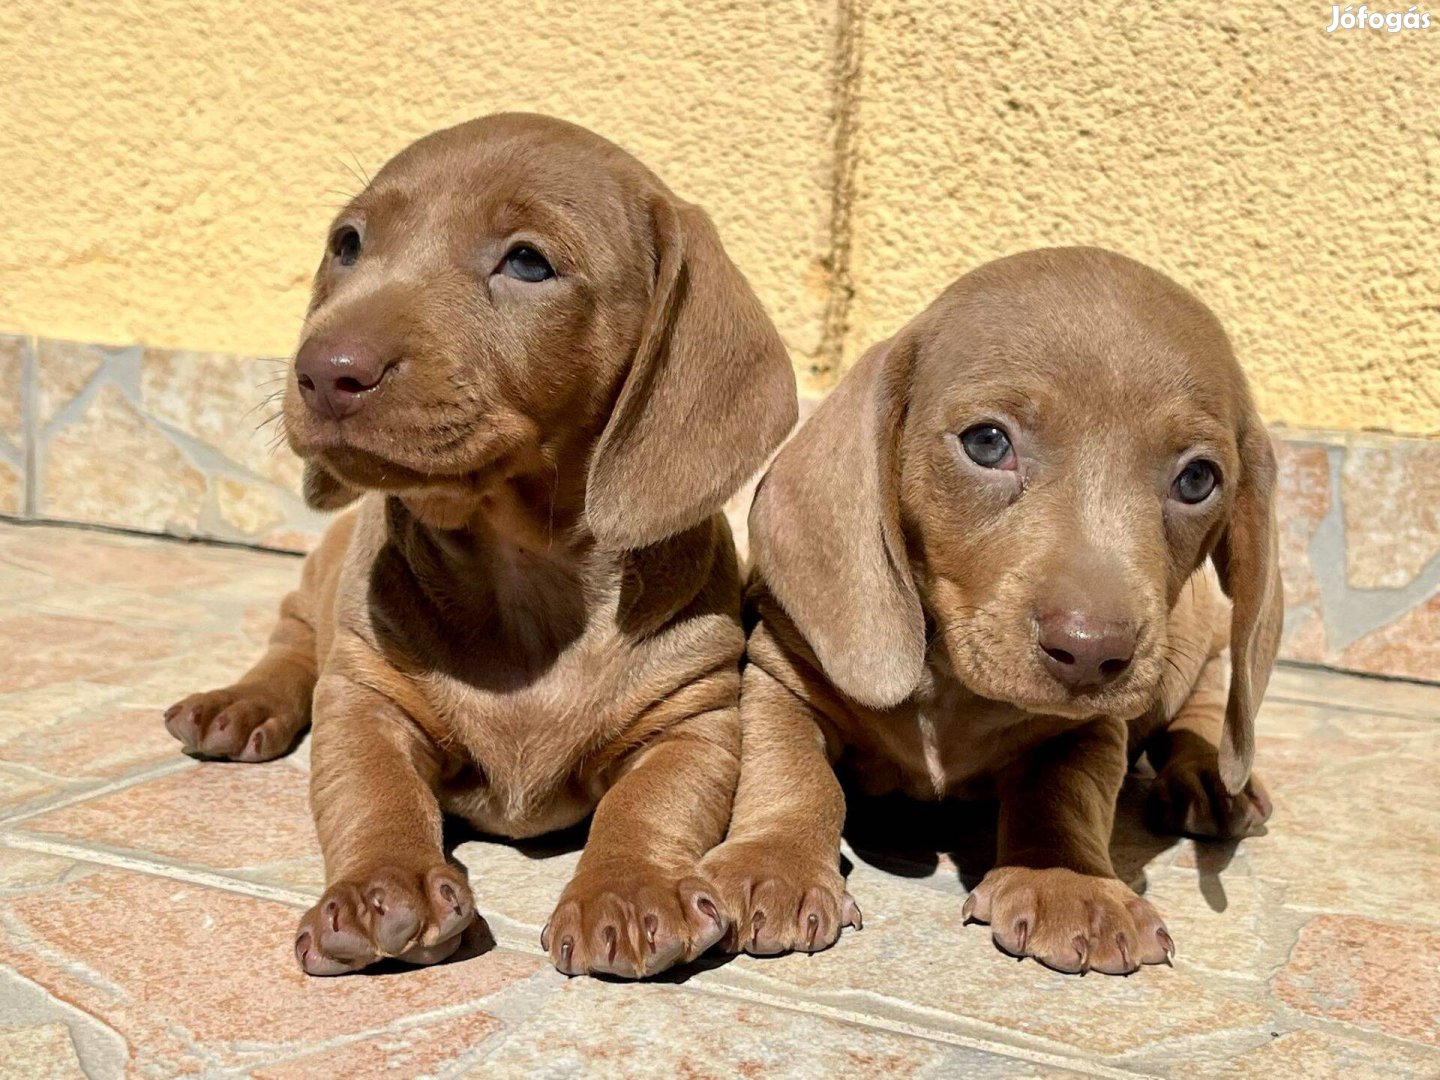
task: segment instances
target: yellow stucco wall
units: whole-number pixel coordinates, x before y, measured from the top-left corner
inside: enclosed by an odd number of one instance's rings
[[[1097,243],[1124,251],[1176,276],[1210,302],[1232,333],[1267,418],[1298,425],[1440,434],[1440,18],[1428,32],[1326,34],[1329,4],[1167,0],[1151,4],[942,4],[910,0],[873,0],[864,21],[850,259],[854,294],[846,359],[899,325],[917,305],[966,268],[1006,252],[1047,244]]]
[[[1199,290],[1232,329],[1269,418],[1295,425],[1440,433],[1440,24],[1428,32],[1325,35],[1329,6],[1188,0],[1126,5],[952,5],[904,0],[694,0],[499,0],[489,3],[191,3],[9,0],[0,22],[0,331],[273,355],[289,351],[330,210],[388,155],[425,131],[494,109],[544,109],[588,125],[632,148],[683,194],[705,204],[782,327],[806,386],[823,391],[867,343],[891,331],[957,274],[991,256],[1041,243],[1102,242],[1158,265]]]
[[[828,285],[831,102],[837,11],[833,2],[729,3],[719,0],[435,0],[425,3],[307,0],[303,3],[167,0],[122,5],[114,0],[6,0],[0,14],[0,329],[108,343],[143,341],[159,345],[275,355],[292,350],[310,281],[334,208],[394,152],[431,130],[499,109],[548,111],[591,127],[637,153],[681,194],[706,205],[779,320],[796,356],[816,351]]]

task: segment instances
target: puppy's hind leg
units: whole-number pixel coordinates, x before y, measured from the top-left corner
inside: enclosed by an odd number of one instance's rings
[[[280,619],[264,656],[235,685],[191,695],[171,706],[164,714],[166,729],[182,743],[186,752],[204,757],[249,762],[268,761],[286,752],[309,722],[317,666],[314,629],[309,617],[309,599],[303,586],[282,602]]]
[[[305,562],[300,586],[281,603],[279,622],[271,635],[266,653],[238,682],[224,688],[190,695],[168,708],[164,715],[166,729],[183,744],[185,751],[198,756],[248,762],[267,761],[286,753],[309,723],[318,667],[316,621],[328,578],[333,578],[351,530],[343,518],[327,533],[320,546]]]
[[[1147,813],[1153,829],[1208,839],[1236,839],[1255,834],[1272,814],[1271,799],[1258,778],[1252,775],[1245,788],[1235,796],[1228,793],[1220,777],[1218,753],[1227,705],[1229,678],[1228,651],[1207,657],[1192,690],[1168,724],[1145,741],[1145,749],[1157,774],[1151,788]]]

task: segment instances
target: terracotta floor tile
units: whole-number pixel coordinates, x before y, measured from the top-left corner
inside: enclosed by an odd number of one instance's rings
[[[291,942],[297,911],[286,906],[147,875],[105,871],[44,894],[10,901],[5,919],[7,960],[24,976],[123,1034],[129,1044],[133,1071],[164,1075],[216,1066],[236,1067],[275,1057],[278,1053],[377,1030],[405,1019],[488,996],[542,968],[541,959],[499,950],[459,963],[373,976],[320,979],[304,976],[294,962]]]
[[[1255,1047],[1217,1057],[1196,1055],[1165,1070],[1177,1080],[1431,1080],[1440,1074],[1440,1053],[1394,1040],[1363,1039],[1330,1031],[1301,1030],[1273,1035]]]
[[[0,692],[22,690],[75,679],[94,678],[116,669],[173,654],[178,648],[177,634],[169,629],[131,625],[88,618],[30,612],[0,615],[0,641],[4,641],[7,655],[0,669]]]
[[[1277,977],[1275,987],[1280,998],[1305,1013],[1331,1020],[1339,1020],[1440,1048],[1440,930],[1403,926],[1364,918],[1326,914],[1305,925],[1289,963]]]
[[[305,775],[275,763],[256,765],[207,762],[32,818],[22,825],[26,833],[121,849],[178,864],[228,871],[246,870],[319,855],[309,806]]]

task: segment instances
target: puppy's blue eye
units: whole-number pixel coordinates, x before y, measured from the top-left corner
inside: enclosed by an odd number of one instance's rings
[[[1174,498],[1183,503],[1193,505],[1203,502],[1215,489],[1219,482],[1218,470],[1212,462],[1204,459],[1196,459],[1187,464],[1173,482],[1171,491]]]
[[[555,273],[548,261],[537,251],[529,246],[518,245],[507,253],[501,263],[499,270],[502,274],[520,281],[532,283],[543,281],[554,277]]]
[[[961,434],[960,440],[968,457],[977,464],[986,468],[1003,468],[1013,459],[1013,449],[1008,435],[999,427],[989,424],[983,424],[972,427]]]
[[[355,264],[359,257],[362,245],[360,234],[355,228],[346,226],[336,232],[332,238],[332,251],[334,256],[340,264],[347,267]]]

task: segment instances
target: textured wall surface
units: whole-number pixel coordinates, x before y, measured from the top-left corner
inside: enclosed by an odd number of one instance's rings
[[[1114,247],[1167,271],[1207,299],[1230,329],[1269,419],[1295,425],[1440,434],[1440,155],[1440,22],[1428,31],[1327,33],[1329,4],[1175,2],[1113,5],[943,5],[913,0],[873,0],[863,21],[849,256],[853,286],[845,358],[893,331],[955,276],[991,257],[1032,246],[1088,242]]]
[[[838,16],[833,2],[726,3],[721,0],[497,0],[490,2],[243,4],[162,0],[124,6],[105,0],[10,0],[0,10],[0,300],[0,329],[78,340],[276,355],[292,350],[307,289],[334,208],[395,151],[430,130],[496,110],[548,111],[594,128],[636,152],[679,192],[711,209],[727,242],[769,304],[800,362],[818,350],[828,287],[832,107]]]

